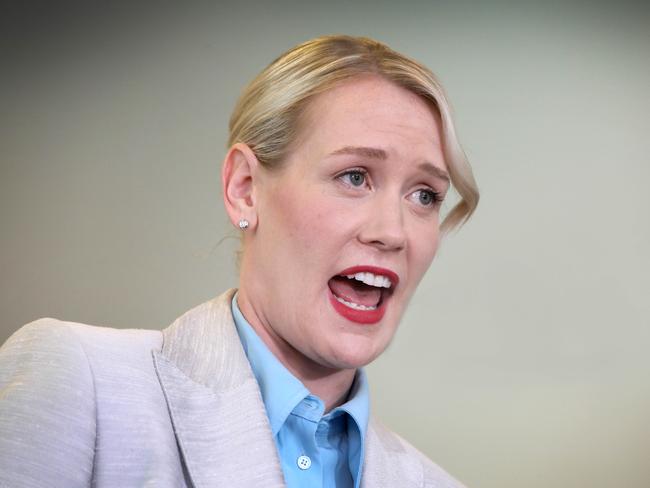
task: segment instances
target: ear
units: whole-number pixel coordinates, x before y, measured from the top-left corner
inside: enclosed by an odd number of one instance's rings
[[[249,223],[249,228],[255,228],[257,217],[255,205],[256,201],[253,182],[260,165],[255,155],[248,145],[238,142],[231,147],[225,157],[222,172],[222,184],[225,208],[234,227],[239,228],[239,221],[245,218]]]

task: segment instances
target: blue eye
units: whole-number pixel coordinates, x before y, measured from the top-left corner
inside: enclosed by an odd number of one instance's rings
[[[440,194],[429,189],[421,189],[414,192],[417,196],[418,203],[423,206],[428,207],[435,205],[437,203],[442,201]]]
[[[350,185],[355,187],[359,187],[363,186],[366,182],[367,177],[366,172],[359,170],[351,170],[339,176],[348,181]]]

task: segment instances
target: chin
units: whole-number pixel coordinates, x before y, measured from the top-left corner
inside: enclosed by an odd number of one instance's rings
[[[336,346],[336,349],[326,356],[330,367],[337,369],[357,369],[366,366],[376,359],[386,348],[388,344],[369,344],[367,340],[354,340],[346,341],[346,338],[341,338]]]

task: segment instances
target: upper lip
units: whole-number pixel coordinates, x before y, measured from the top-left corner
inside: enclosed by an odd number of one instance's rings
[[[345,269],[341,271],[336,275],[340,276],[353,275],[357,273],[365,272],[369,272],[376,275],[380,275],[385,276],[389,278],[391,282],[390,290],[394,290],[399,282],[399,276],[394,272],[388,269],[380,267],[367,265],[357,265]]]

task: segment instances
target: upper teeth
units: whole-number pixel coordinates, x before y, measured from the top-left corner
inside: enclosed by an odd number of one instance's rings
[[[345,276],[350,279],[355,279],[364,283],[368,285],[377,287],[390,288],[392,284],[389,278],[385,276],[381,275],[376,275],[372,273],[368,272],[361,272],[354,274]]]

